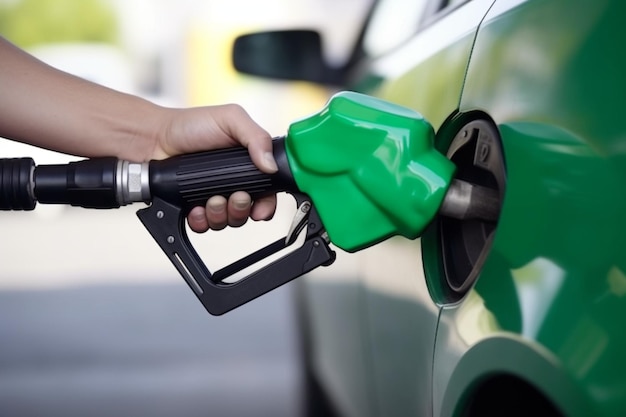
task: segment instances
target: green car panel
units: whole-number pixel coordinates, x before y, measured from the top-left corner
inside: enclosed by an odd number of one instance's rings
[[[369,362],[371,395],[376,401],[376,416],[423,416],[432,414],[432,366],[439,309],[430,298],[423,273],[420,242],[395,238],[353,255],[358,257],[358,274],[363,287],[363,328],[369,342],[365,349]],[[385,80],[377,90],[368,92],[421,112],[437,130],[458,107],[465,75],[478,25],[494,1],[477,0],[449,13],[445,18],[435,22],[417,36],[415,43],[411,41],[371,65],[377,76]],[[404,62],[410,63],[411,67],[403,67]],[[327,275],[335,273],[329,268]]]
[[[620,318],[626,314],[626,238],[626,195],[623,191],[626,152],[624,130],[619,121],[626,99],[626,53],[615,41],[622,38],[626,4],[619,1],[548,1],[507,2],[498,0],[482,24],[472,54],[460,108],[462,112],[479,109],[489,114],[499,127],[507,166],[506,196],[492,249],[473,291],[461,303],[443,308],[436,349],[434,391],[435,415],[457,415],[479,384],[500,374],[513,375],[534,385],[567,416],[622,416],[626,409],[626,362],[620,357],[626,346],[626,337]]]
[[[444,17],[427,26],[414,39],[371,64],[371,70],[376,72],[377,76],[385,80],[377,90],[370,90],[366,92],[419,111],[438,131],[447,118],[458,109],[466,72],[478,25],[493,3],[493,0],[474,0],[464,4],[460,7],[447,13]]]

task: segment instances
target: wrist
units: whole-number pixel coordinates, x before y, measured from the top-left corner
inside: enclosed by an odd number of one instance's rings
[[[134,124],[128,133],[127,140],[121,141],[116,153],[119,158],[135,162],[146,162],[153,159],[161,159],[167,156],[161,150],[160,146],[169,124],[169,110],[154,103],[144,100],[141,106],[137,106],[133,112],[133,120]],[[136,111],[139,107],[142,111]]]

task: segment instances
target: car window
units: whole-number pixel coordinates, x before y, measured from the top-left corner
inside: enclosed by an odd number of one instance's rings
[[[416,0],[412,1],[400,0],[379,0],[376,5],[363,40],[363,50],[367,56],[376,57],[381,55],[395,48],[407,40],[416,33],[425,11],[429,0]]]
[[[373,7],[373,11],[364,35],[362,43],[362,50],[366,56],[375,58],[389,52],[402,44],[418,32],[422,27],[427,26],[442,17],[449,11],[454,9],[458,6],[472,0],[378,0]]]

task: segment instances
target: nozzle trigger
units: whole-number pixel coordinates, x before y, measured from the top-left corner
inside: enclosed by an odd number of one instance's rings
[[[311,209],[311,202],[307,200],[302,200],[299,204],[295,215],[293,219],[287,235],[285,239],[285,244],[289,245],[293,244],[296,240],[298,236],[307,224],[308,222],[309,213]]]
[[[185,213],[183,209],[155,196],[150,206],[137,212],[138,217],[210,314],[221,315],[258,297],[318,267],[332,264],[335,259],[335,253],[330,249],[328,240],[316,210],[304,195],[294,194],[298,205],[298,214],[289,236],[279,239],[265,247],[215,272],[211,273],[193,247],[186,233],[185,222]],[[307,224],[305,239],[302,246],[263,266],[237,281],[230,283],[225,281],[235,274],[264,260],[291,245]]]

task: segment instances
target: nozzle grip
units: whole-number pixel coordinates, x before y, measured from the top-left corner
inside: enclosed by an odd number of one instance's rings
[[[182,155],[162,160],[155,160],[150,162],[150,189],[153,197],[158,197],[182,208],[185,213],[195,206],[204,206],[210,197],[220,195],[227,197],[237,191],[244,191],[249,193],[252,199],[282,191],[294,191],[296,187],[285,155],[284,138],[275,138],[273,146],[274,154],[279,166],[279,171],[274,174],[267,174],[258,169],[252,161],[246,148],[240,147]]]
[[[273,151],[279,170],[274,174],[267,174],[257,169],[245,148],[234,148],[179,156],[160,161],[151,161],[149,171],[152,202],[150,206],[137,212],[138,217],[210,314],[221,315],[321,265],[326,265],[334,261],[334,254],[323,239],[315,234],[322,223],[317,217],[306,241],[300,248],[251,273],[237,282],[227,284],[224,280],[285,248],[289,243],[283,238],[256,252],[212,274],[193,247],[187,235],[185,218],[191,208],[198,205],[205,205],[208,198],[215,195],[228,196],[238,190],[246,191],[254,198],[283,191],[297,193],[297,187],[289,166],[283,137],[274,139]]]

